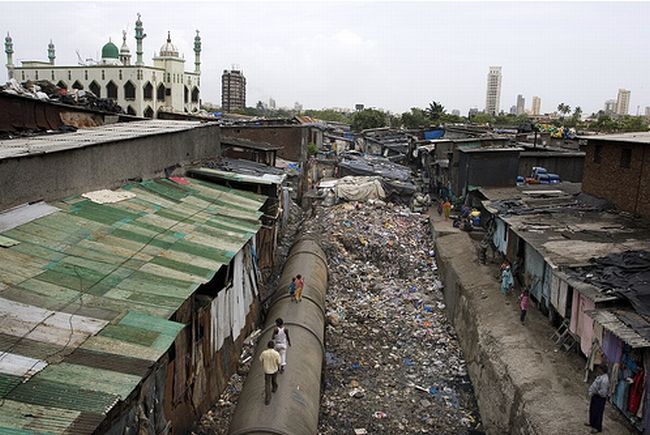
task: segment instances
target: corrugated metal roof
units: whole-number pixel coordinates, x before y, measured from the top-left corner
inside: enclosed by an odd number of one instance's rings
[[[204,168],[194,168],[189,171],[192,174],[201,175],[208,178],[213,177],[217,179],[227,180],[246,183],[266,185],[274,184],[279,185],[283,183],[286,178],[284,174],[280,175],[272,174],[254,175],[225,171],[216,169]]]
[[[71,149],[82,148],[93,145],[154,135],[189,130],[207,125],[198,121],[145,120],[125,123],[110,124],[90,129],[80,129],[75,132],[60,134],[50,134],[23,138],[0,140],[0,159],[19,157],[29,155],[49,153]]]
[[[602,325],[603,328],[609,331],[621,339],[625,343],[629,345],[633,348],[650,348],[650,341],[639,334],[633,327],[633,325],[629,325],[621,319],[630,316],[641,318],[634,313],[617,312],[617,310],[612,310],[603,309],[587,311],[587,313],[593,320]],[[648,327],[648,323],[644,321],[646,331]]]
[[[192,179],[178,183],[165,178],[126,185],[119,190],[136,194],[131,199],[109,204],[98,204],[78,195],[52,204],[59,210],[46,215],[38,214],[31,220],[2,233],[0,248],[0,362],[0,432],[24,433],[47,432],[59,433],[73,429],[88,433],[103,421],[101,417],[133,391],[151,366],[166,352],[184,325],[167,320],[200,285],[210,280],[222,265],[227,264],[260,228],[261,209],[266,197]]]

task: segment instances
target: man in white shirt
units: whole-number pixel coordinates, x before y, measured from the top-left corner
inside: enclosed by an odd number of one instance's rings
[[[602,422],[606,401],[609,391],[609,378],[607,372],[607,365],[603,364],[596,367],[598,375],[589,388],[588,393],[591,398],[590,400],[589,417],[589,423],[585,423],[585,425],[592,427],[591,433],[597,433],[602,432]]]
[[[276,391],[278,386],[276,381],[278,370],[279,372],[281,361],[280,355],[274,348],[276,344],[272,341],[267,342],[267,349],[262,352],[259,359],[262,364],[265,375],[265,404],[269,405],[271,398],[271,393]]]

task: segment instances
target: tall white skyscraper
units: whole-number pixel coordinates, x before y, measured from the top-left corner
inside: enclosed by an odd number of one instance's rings
[[[540,115],[541,109],[541,101],[540,97],[536,96],[532,96],[532,103],[531,114],[534,115]]]
[[[520,93],[517,97],[516,110],[516,115],[521,115],[525,113],[525,98]]]
[[[625,89],[619,89],[616,102],[616,114],[621,115],[626,115],[629,113],[630,91]]]
[[[502,72],[501,74],[502,67],[498,66],[490,66],[488,75],[487,76],[487,81],[486,102],[485,109],[486,113],[494,115],[498,114],[500,106],[500,98],[501,88]]]

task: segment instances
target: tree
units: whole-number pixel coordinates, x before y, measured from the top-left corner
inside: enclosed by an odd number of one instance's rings
[[[648,131],[648,121],[643,117],[639,116],[635,116],[625,115],[619,121],[619,131],[628,132],[635,132]]]
[[[573,116],[576,120],[580,120],[583,112],[582,108],[580,106],[576,106],[574,110]]]
[[[570,113],[571,109],[570,106],[564,103],[560,103],[557,108],[558,112],[562,114],[564,116],[569,113]]]
[[[311,117],[326,121],[331,121],[345,123],[349,124],[351,121],[351,114],[339,111],[332,109],[323,109],[319,110],[305,110],[304,114]]]
[[[365,129],[385,127],[387,123],[386,114],[382,111],[374,109],[363,109],[363,110],[355,112],[352,117],[351,128],[356,131],[360,131]]]
[[[429,106],[425,111],[430,120],[436,124],[445,113],[445,109],[443,105],[437,102],[432,101]]]
[[[476,124],[480,125],[489,124],[493,124],[495,119],[491,114],[482,112],[474,115],[470,118],[470,121]]]
[[[424,127],[428,127],[430,124],[429,118],[427,114],[424,110],[417,108],[411,108],[410,112],[406,112],[401,115],[401,121],[403,126],[408,129],[415,129]]]

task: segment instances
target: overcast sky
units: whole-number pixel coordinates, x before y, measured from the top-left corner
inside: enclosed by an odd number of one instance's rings
[[[128,30],[128,44],[135,53],[134,23],[140,11],[147,36],[144,42],[146,64],[165,41],[167,29],[187,61],[186,70],[194,70],[192,45],[195,29],[200,29],[203,43],[202,64],[202,100],[220,104],[220,79],[222,71],[234,64],[241,66],[247,79],[247,105],[273,97],[280,106],[292,106],[297,100],[306,108],[341,107],[352,108],[356,102],[401,113],[411,107],[425,107],[430,100],[440,101],[448,110],[459,109],[465,114],[470,107],[484,108],[487,70],[491,64],[503,66],[501,109],[508,111],[519,93],[525,96],[527,109],[534,94],[542,98],[542,111],[553,111],[560,102],[581,106],[586,114],[599,110],[606,99],[615,98],[619,87],[631,90],[630,114],[650,105],[650,3],[427,3],[362,3],[300,2],[284,3],[266,1],[241,3],[129,2],[0,3],[0,31],[12,33],[16,60],[46,60],[48,39],[55,41],[58,65],[77,64],[76,49],[85,57],[97,57],[102,45],[110,38],[120,46],[122,29]],[[2,68],[0,79],[6,80],[6,68]]]

